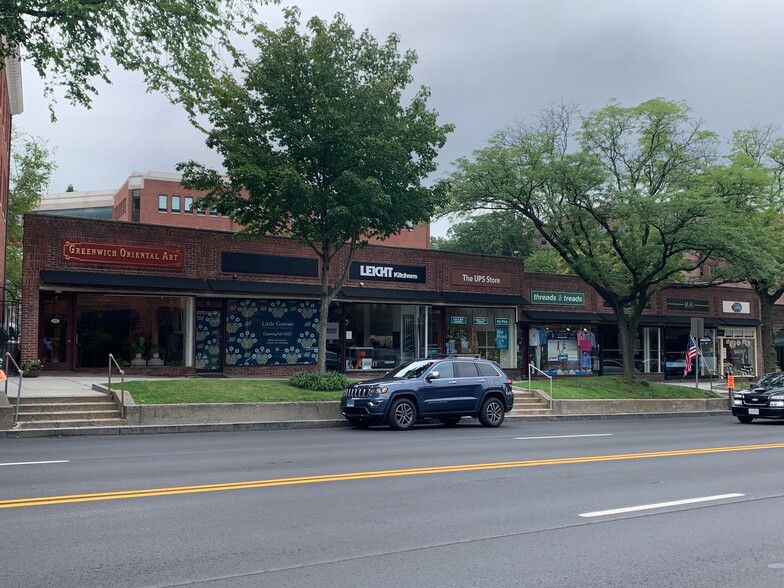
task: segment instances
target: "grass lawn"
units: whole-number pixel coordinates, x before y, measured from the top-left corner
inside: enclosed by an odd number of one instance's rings
[[[126,382],[126,388],[137,404],[223,403],[293,402],[339,400],[343,391],[323,392],[308,391],[293,387],[285,380],[188,378],[173,380],[136,381]],[[722,396],[712,391],[655,382],[638,381],[632,384],[614,376],[594,376],[590,377],[553,378],[554,399],[650,399],[673,398],[712,398]],[[549,381],[536,379],[532,386],[549,392]],[[516,386],[526,389],[528,384],[527,380],[516,382]]]
[[[135,381],[126,382],[125,387],[137,404],[219,403],[297,402],[312,401],[339,400],[343,391],[323,392],[309,391],[293,387],[285,380],[251,380],[229,379],[189,378],[180,380]],[[113,388],[118,390],[118,385],[113,382]]]
[[[630,383],[617,376],[593,376],[589,377],[553,378],[553,399],[661,399],[684,398],[716,398],[722,396],[712,391],[699,389],[689,386],[672,385],[658,382],[637,381]],[[532,387],[543,390],[549,394],[549,380],[537,380],[532,383]],[[528,380],[514,383],[517,386],[528,389]]]

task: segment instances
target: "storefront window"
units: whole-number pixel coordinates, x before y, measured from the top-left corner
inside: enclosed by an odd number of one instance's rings
[[[381,369],[389,369],[402,362],[424,357],[426,352],[427,331],[429,324],[428,307],[419,305],[358,304],[346,304],[345,309],[346,357],[346,370]]]
[[[185,351],[188,334],[187,308],[191,299],[183,297],[139,296],[109,296],[102,294],[79,294],[77,298],[77,351],[76,366],[84,368],[108,366],[108,354],[112,353],[115,358],[127,361],[132,365],[187,365]]]
[[[529,362],[538,369],[550,375],[562,375],[566,374],[581,375],[588,374],[598,370],[598,350],[596,333],[589,327],[577,325],[532,325],[528,330],[529,344]]]
[[[514,309],[457,307],[445,309],[445,354],[450,355],[461,355],[476,356],[495,361],[503,368],[516,368],[517,344],[515,313]]]
[[[754,329],[728,329],[719,332],[718,343],[721,349],[722,365],[722,375],[727,374],[730,369],[735,376],[754,376],[756,360],[755,347],[755,334]]]

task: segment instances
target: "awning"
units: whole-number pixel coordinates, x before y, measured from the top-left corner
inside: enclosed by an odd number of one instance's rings
[[[53,270],[41,270],[40,274],[44,283],[52,285],[87,286],[98,286],[120,288],[140,288],[195,291],[208,289],[207,283],[202,279],[189,278],[173,276],[126,274],[120,274],[93,272],[77,272]]]
[[[721,317],[721,322],[729,326],[757,326],[761,323],[758,319],[738,318],[727,318]]]
[[[527,304],[527,300],[521,296],[517,295],[509,295],[485,293],[444,292],[441,292],[442,298],[448,302],[459,304],[478,304],[500,306],[517,306]]]
[[[592,323],[601,322],[606,319],[596,313],[584,312],[554,311],[538,311],[525,309],[524,312],[531,320],[539,322],[544,321],[552,321],[576,323]]]
[[[362,299],[380,299],[436,302],[443,302],[443,298],[438,292],[426,290],[394,289],[355,287],[343,287],[340,292],[339,297],[343,298]]]
[[[231,280],[208,280],[207,282],[212,289],[217,292],[224,292],[240,294],[266,294],[281,295],[308,296],[316,299],[320,297],[321,291],[321,285],[281,283],[277,282],[255,281]]]

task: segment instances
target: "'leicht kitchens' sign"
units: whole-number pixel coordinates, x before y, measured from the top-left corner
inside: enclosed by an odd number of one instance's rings
[[[178,248],[168,248],[86,242],[77,242],[63,241],[62,248],[62,260],[94,263],[183,268],[182,250]]]
[[[511,274],[504,272],[493,272],[456,269],[451,271],[451,285],[472,286],[485,287],[489,286],[507,288],[511,288]]]
[[[421,266],[406,266],[394,264],[385,264],[358,262],[353,262],[350,268],[349,276],[351,279],[364,280],[375,280],[401,282],[426,283],[426,268]]]

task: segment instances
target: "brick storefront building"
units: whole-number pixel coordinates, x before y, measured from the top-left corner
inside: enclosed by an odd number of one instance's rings
[[[213,373],[286,375],[314,367],[319,294],[318,261],[310,250],[286,238],[242,239],[227,231],[32,214],[25,216],[22,360],[40,357],[48,364],[47,370],[106,370],[109,353],[127,362],[136,373],[177,374]],[[385,370],[398,362],[433,354],[463,354],[490,357],[515,376],[527,374],[529,363],[544,373],[576,375],[620,372],[621,366],[616,322],[599,296],[576,277],[526,273],[520,259],[372,245],[356,253],[348,280],[331,307],[328,328],[328,367],[343,370]],[[641,322],[634,365],[640,373],[654,379],[682,377],[686,344],[694,319],[701,319],[705,368],[722,373],[731,364],[737,375],[748,364],[756,372],[759,310],[752,290],[718,287],[705,290],[679,290],[658,294]]]

